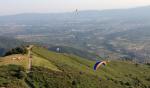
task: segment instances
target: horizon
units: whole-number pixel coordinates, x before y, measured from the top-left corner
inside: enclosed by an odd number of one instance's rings
[[[100,11],[104,10],[121,9],[135,8],[139,7],[150,6],[150,1],[146,0],[133,0],[135,1],[127,0],[100,0],[102,1],[94,0],[85,0],[87,1],[81,0],[61,0],[63,1],[55,0],[56,1],[48,0],[37,0],[35,3],[35,0],[25,0],[27,1],[13,0],[14,1],[6,0],[4,1],[0,0],[0,16],[6,15],[10,15],[26,13],[57,13],[74,12],[77,8],[80,11],[92,10],[96,10]]]
[[[19,13],[5,14],[0,14],[0,16],[7,16],[14,15],[27,14],[56,14],[67,13],[71,13],[75,12],[76,9],[72,11],[56,12],[23,12]],[[104,9],[100,10],[94,9],[90,10],[92,9],[83,10],[80,10],[78,9],[79,12],[88,11],[103,11],[116,10],[124,10],[133,9],[146,7],[150,7],[150,5],[145,5],[147,6],[140,6],[134,7],[124,8],[120,8],[108,9]]]

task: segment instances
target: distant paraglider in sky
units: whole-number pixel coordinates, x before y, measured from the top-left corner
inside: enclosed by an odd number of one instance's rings
[[[78,12],[78,9],[76,9],[75,12]]]
[[[78,9],[77,10],[76,8],[75,13],[78,14]]]
[[[105,66],[107,63],[106,61],[100,61],[96,62],[96,64],[94,66],[94,70],[96,70],[103,65]]]

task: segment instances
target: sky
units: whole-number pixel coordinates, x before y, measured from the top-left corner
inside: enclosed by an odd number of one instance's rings
[[[83,10],[97,10],[112,9],[129,8],[137,7],[142,6],[146,6],[150,5],[150,0],[0,0],[0,15],[6,15],[22,13],[45,13],[62,12],[71,12],[76,10],[74,9]]]

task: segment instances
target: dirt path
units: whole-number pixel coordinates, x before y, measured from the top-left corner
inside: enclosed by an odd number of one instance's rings
[[[33,45],[29,45],[28,49],[27,47],[28,53],[28,61],[29,65],[28,63],[28,68],[29,72],[30,72],[32,64],[32,56],[31,51],[33,47]]]

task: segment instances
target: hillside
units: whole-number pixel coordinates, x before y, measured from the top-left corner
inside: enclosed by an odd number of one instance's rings
[[[59,53],[63,53],[75,55],[77,56],[91,60],[96,60],[103,59],[101,58],[97,55],[93,53],[87,52],[89,51],[77,49],[73,47],[63,46],[51,46],[48,48],[51,52],[52,51]]]
[[[150,88],[150,66],[146,65],[139,64],[135,64],[130,62],[123,61],[119,61],[115,60],[116,61],[110,61],[104,68],[103,66],[96,71],[93,70],[93,66],[95,63],[95,61],[91,61],[77,56],[52,52],[40,47],[33,47],[32,52],[32,68],[30,73],[26,73],[28,62],[27,63],[28,60],[27,55],[13,55],[1,58],[0,61],[0,87],[13,88],[19,87],[20,88]],[[12,60],[12,57],[19,57],[22,59],[18,60]]]

